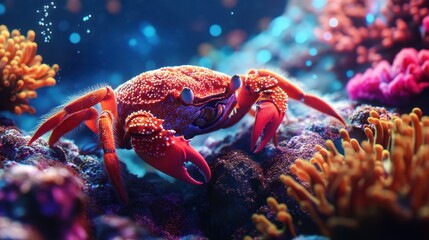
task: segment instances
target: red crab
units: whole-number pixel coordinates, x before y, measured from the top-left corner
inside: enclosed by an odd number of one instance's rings
[[[49,146],[53,145],[60,137],[83,122],[95,133],[99,135],[100,143],[104,153],[105,167],[114,186],[123,200],[127,202],[127,194],[120,177],[120,166],[115,148],[133,148],[137,155],[157,169],[169,175],[189,183],[202,184],[189,175],[184,163],[189,161],[196,166],[208,181],[211,176],[209,167],[202,156],[189,144],[189,139],[196,135],[228,127],[238,122],[251,108],[257,101],[257,112],[251,140],[251,151],[259,152],[275,134],[285,114],[288,96],[337,119],[345,126],[344,120],[328,103],[313,95],[306,94],[282,76],[267,70],[251,70],[245,75],[237,75],[231,76],[202,67],[192,66],[176,66],[145,72],[122,84],[115,90],[108,86],[92,91],[74,100],[44,122],[35,132],[28,145],[49,131],[53,130],[49,140]],[[101,106],[100,114],[94,107],[99,102]]]

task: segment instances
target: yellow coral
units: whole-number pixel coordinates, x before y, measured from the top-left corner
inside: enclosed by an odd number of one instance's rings
[[[8,110],[18,114],[25,112],[34,114],[36,110],[27,103],[29,99],[37,97],[36,89],[46,86],[52,86],[56,84],[54,77],[60,68],[55,63],[52,67],[46,64],[42,64],[42,56],[36,55],[37,45],[34,41],[35,37],[35,32],[31,30],[27,32],[27,37],[25,37],[17,30],[9,32],[6,26],[0,24],[0,69],[1,73],[0,86],[0,99],[1,101],[0,110]]]
[[[367,121],[374,126],[374,133],[368,126],[365,130],[368,140],[359,144],[356,139],[351,139],[347,131],[341,130],[343,141],[344,154],[340,154],[332,141],[328,140],[325,147],[316,146],[317,152],[310,161],[299,159],[290,167],[292,172],[303,182],[308,183],[312,190],[307,188],[290,176],[282,175],[279,180],[286,185],[288,194],[298,201],[303,209],[311,215],[314,220],[320,227],[322,234],[329,236],[333,239],[362,239],[384,237],[390,233],[396,240],[406,236],[412,238],[427,239],[429,232],[427,228],[429,224],[429,117],[423,115],[420,109],[416,108],[409,115],[405,114],[400,117],[395,117],[391,120],[382,119],[374,110]]]

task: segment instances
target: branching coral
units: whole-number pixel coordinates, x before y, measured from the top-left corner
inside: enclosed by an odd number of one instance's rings
[[[278,203],[276,199],[269,197],[267,199],[267,203],[270,208],[276,215],[277,220],[283,224],[283,228],[280,229],[263,215],[259,214],[253,214],[252,220],[255,224],[256,229],[260,232],[264,234],[262,237],[264,239],[279,239],[285,236],[290,236],[297,237],[294,227],[291,214],[289,213],[286,205],[284,204]],[[251,240],[251,237],[246,237],[245,240]]]
[[[34,41],[35,37],[35,32],[31,30],[27,32],[27,37],[25,37],[17,30],[9,32],[6,26],[0,24],[0,69],[1,73],[0,86],[0,110],[8,110],[17,114],[21,114],[27,112],[32,114],[35,113],[35,109],[29,105],[29,99],[37,97],[36,89],[46,86],[53,86],[56,82],[54,78],[59,69],[58,65],[50,66],[46,64],[42,64],[42,56],[36,55],[37,45]]]
[[[419,51],[412,48],[405,48],[398,53],[395,58],[391,66],[386,60],[381,62],[373,69],[368,69],[362,74],[358,74],[351,79],[347,85],[347,91],[351,99],[356,100],[375,100],[385,104],[396,105],[400,105],[408,103],[411,98],[421,93],[429,87],[429,50],[424,49]]]
[[[429,221],[429,117],[423,116],[421,110],[416,108],[411,114],[387,120],[381,119],[377,112],[371,112],[368,122],[375,127],[375,134],[368,126],[365,130],[368,140],[359,144],[356,139],[351,139],[345,130],[341,131],[343,142],[344,155],[340,154],[332,141],[328,140],[325,148],[321,146],[315,146],[318,151],[310,161],[299,159],[291,166],[291,170],[304,184],[300,183],[290,176],[282,175],[279,180],[286,185],[288,194],[298,201],[303,209],[311,215],[314,220],[320,227],[322,234],[327,235],[334,239],[428,239],[429,235],[427,228]],[[309,184],[311,190],[303,186]]]
[[[429,46],[428,32],[425,23],[428,19],[424,20],[429,12],[429,5],[428,1],[416,0],[402,0],[398,1],[394,0],[386,0],[386,2],[363,0],[328,0],[322,12],[319,17],[320,28],[316,29],[315,34],[321,41],[327,43],[331,46],[339,53],[344,54],[340,59],[344,61],[341,65],[353,66],[352,68],[359,66],[368,66],[368,64],[374,66],[383,59],[390,61],[398,51],[404,47],[414,47],[418,49],[424,48]]]

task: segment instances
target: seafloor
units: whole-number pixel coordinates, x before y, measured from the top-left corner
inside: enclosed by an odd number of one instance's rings
[[[35,54],[38,39],[57,47],[54,34],[42,33],[43,38],[35,38],[40,32],[11,31],[19,26],[12,25],[10,13],[16,11],[18,1],[0,2],[0,16],[8,16],[0,30],[0,68],[3,72],[0,87],[0,167],[0,239],[329,239],[429,239],[429,116],[429,1],[418,0],[402,1],[290,0],[282,5],[275,1],[267,1],[263,9],[282,6],[285,10],[264,19],[265,26],[247,36],[245,30],[216,31],[219,24],[210,30],[211,37],[200,44],[198,53],[185,59],[150,61],[150,57],[157,54],[136,46],[142,43],[157,49],[164,42],[162,33],[146,22],[142,25],[143,38],[128,36],[127,45],[137,53],[144,66],[139,68],[132,64],[125,72],[107,69],[97,72],[88,65],[73,71],[73,62],[79,61],[79,54],[53,54],[54,58],[74,58],[57,66]],[[245,74],[248,69],[268,68],[286,76],[306,92],[318,95],[332,106],[346,122],[345,127],[337,120],[294,100],[289,100],[286,115],[277,132],[277,144],[270,142],[257,154],[249,149],[255,116],[247,116],[232,128],[195,137],[191,143],[207,161],[212,174],[211,181],[202,185],[191,185],[162,174],[147,165],[131,150],[117,150],[122,163],[122,173],[129,199],[128,204],[121,201],[107,176],[97,138],[88,131],[80,128],[77,134],[68,135],[50,147],[46,138],[40,138],[28,147],[38,117],[61,104],[73,88],[89,89],[94,83],[80,80],[86,74],[78,71],[88,71],[91,78],[101,73],[96,79],[106,78],[109,85],[116,87],[121,77],[169,65],[189,64],[203,66],[229,74]],[[90,18],[104,21],[102,15],[86,14],[87,6],[79,1],[49,3],[39,10],[55,6],[69,13],[85,15],[85,24]],[[107,15],[128,16],[126,11],[131,11],[130,4],[117,0],[106,2]],[[247,10],[240,1],[222,1],[220,8],[236,15]],[[82,35],[80,52],[97,51],[97,44],[85,48],[86,35]],[[187,21],[202,29],[210,27],[188,16]],[[50,54],[42,44],[37,53],[43,56]],[[102,50],[106,41],[121,41],[112,37],[99,45]],[[198,175],[198,170],[190,166],[191,175]],[[153,15],[163,15],[162,9],[157,8]],[[106,66],[116,59],[108,59]],[[168,40],[174,42],[173,33]]]

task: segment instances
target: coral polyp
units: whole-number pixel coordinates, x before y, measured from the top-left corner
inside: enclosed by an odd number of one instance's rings
[[[15,29],[11,33],[6,26],[0,24],[0,72],[1,76],[0,83],[0,110],[6,110],[11,111],[18,115],[26,112],[31,114],[35,114],[35,108],[29,105],[29,99],[37,97],[36,89],[46,86],[52,86],[56,84],[54,77],[59,70],[59,66],[55,64],[51,66],[42,63],[42,56],[36,55],[37,49],[37,43],[34,42],[36,33],[32,30],[28,31],[27,36],[21,35],[20,31]]]

